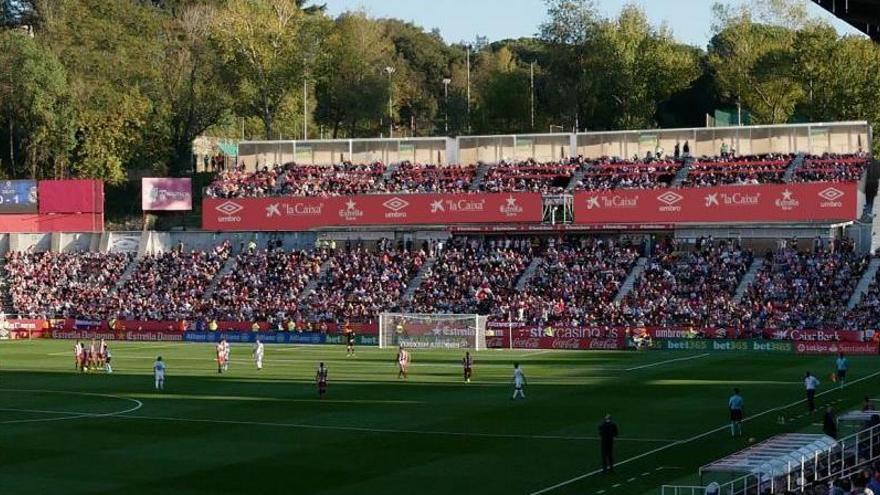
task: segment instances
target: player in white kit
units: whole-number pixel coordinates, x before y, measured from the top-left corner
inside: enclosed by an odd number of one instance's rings
[[[160,355],[155,362],[153,366],[154,375],[155,379],[155,388],[160,391],[164,390],[165,374],[166,367]]]
[[[263,366],[264,345],[258,338],[254,344],[253,353],[253,357],[256,364],[257,370],[261,370]]]
[[[228,371],[229,366],[231,347],[228,341],[227,342],[224,338],[223,342],[224,354],[224,371]]]
[[[523,372],[518,363],[515,363],[514,366],[513,383],[514,381],[514,390],[512,400],[516,399],[518,395],[523,399],[525,399],[524,391],[524,387],[526,384],[526,378]]]

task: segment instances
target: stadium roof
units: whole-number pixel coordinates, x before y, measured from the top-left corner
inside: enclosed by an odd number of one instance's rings
[[[817,4],[834,15],[870,37],[874,41],[880,43],[880,0],[812,0]]]

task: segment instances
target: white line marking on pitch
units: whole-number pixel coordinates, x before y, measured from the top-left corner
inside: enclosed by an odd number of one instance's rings
[[[692,442],[721,431],[725,431],[729,429],[729,423],[711,430],[696,435],[686,439],[679,440],[674,442],[624,460],[614,464],[617,466],[629,463],[668,449],[674,447]],[[528,495],[540,495],[557,489],[595,475],[601,473],[602,469],[597,469],[551,486],[531,493]],[[781,406],[769,409],[746,418],[743,422],[747,422],[757,418],[795,406],[802,403],[806,402],[806,398]],[[864,377],[849,382],[842,387],[837,387],[815,394],[818,397],[841,390],[843,388],[880,375],[880,370]],[[662,466],[655,469],[659,471],[664,468]]]
[[[370,433],[410,434],[444,436],[523,439],[594,441],[599,439],[598,437],[586,436],[540,435],[505,434],[469,432],[435,431],[409,430],[382,428],[374,428],[347,426],[303,424],[297,423],[283,423],[195,418],[171,417],[123,414],[118,414],[117,418],[184,422],[252,426],[282,427],[298,429],[330,430],[351,431]],[[666,439],[632,438],[618,438],[618,441],[625,441],[655,443],[666,443],[670,441]]]
[[[117,416],[134,412],[142,408],[143,404],[140,400],[131,398],[109,394],[105,394],[82,392],[47,390],[19,389],[0,389],[0,392],[21,393],[35,393],[56,394],[93,397],[111,398],[131,402],[136,405],[128,409],[106,413],[88,413],[73,411],[49,411],[29,410],[21,409],[17,411],[26,412],[48,414],[66,414],[67,416],[52,418],[37,418],[29,419],[0,421],[0,424],[14,424],[27,423],[48,422],[70,420],[82,418],[100,418]],[[16,411],[16,409],[4,409],[10,411]]]
[[[647,364],[630,368],[627,368],[623,371],[631,371],[648,368],[670,363],[699,359],[711,355],[708,353],[704,353],[698,355],[671,359]]]

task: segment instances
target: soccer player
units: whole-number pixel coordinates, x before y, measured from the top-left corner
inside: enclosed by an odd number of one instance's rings
[[[839,353],[837,358],[835,362],[835,367],[836,371],[835,376],[839,386],[843,387],[845,383],[847,371],[848,371],[848,360],[844,357],[843,353]]]
[[[347,357],[355,355],[355,348],[354,348],[356,340],[356,336],[354,332],[348,323],[346,323],[345,330],[347,346]]]
[[[107,345],[105,339],[101,338],[98,350],[98,360],[99,368],[105,369],[106,365],[106,359]]]
[[[408,379],[408,368],[410,361],[410,356],[408,352],[404,347],[400,347],[397,357],[398,366],[399,368],[398,378]]]
[[[808,371],[805,375],[804,384],[806,392],[806,399],[809,413],[815,412],[815,399],[816,387],[820,384],[819,380]]]
[[[83,344],[80,340],[74,345],[75,365],[75,369],[82,371],[83,369],[83,357],[84,349]]]
[[[744,402],[742,397],[738,388],[734,388],[733,393],[728,402],[730,414],[731,427],[731,436],[742,435],[742,423],[744,415],[743,408]]]
[[[165,374],[166,366],[163,361],[161,356],[158,356],[153,366],[154,375],[155,381],[155,389],[160,391],[164,391]]]
[[[93,338],[90,345],[89,350],[89,368],[97,371],[98,361],[98,357],[97,353],[96,342],[94,338]]]
[[[112,373],[112,364],[111,366],[112,355],[109,346],[105,346],[104,351],[105,369],[106,373]]]
[[[224,363],[223,370],[228,371],[230,359],[231,359],[231,347],[229,343],[226,339],[222,339],[224,354]]]
[[[224,354],[225,356],[224,350],[223,339],[216,344],[215,348],[217,365],[218,365],[218,373],[222,373],[224,364]]]
[[[256,365],[258,371],[262,370],[263,364],[264,348],[264,344],[258,339],[257,339],[254,346],[253,351],[253,357],[255,361]]]
[[[464,378],[466,383],[470,383],[472,374],[473,360],[468,351],[462,361],[464,372]]]
[[[515,363],[513,376],[514,390],[512,400],[516,399],[518,395],[523,399],[525,399],[524,391],[524,387],[527,383],[526,378],[523,372],[518,363]]]
[[[316,374],[316,382],[320,399],[323,399],[326,392],[327,384],[328,370],[325,366],[323,362],[320,362]]]

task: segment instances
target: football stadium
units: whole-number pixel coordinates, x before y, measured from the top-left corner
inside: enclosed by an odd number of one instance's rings
[[[434,1],[172,0],[0,0],[0,494],[360,494],[685,495],[880,495],[880,169],[873,129],[880,121],[880,3],[875,0],[660,0],[627,4],[610,0]]]

